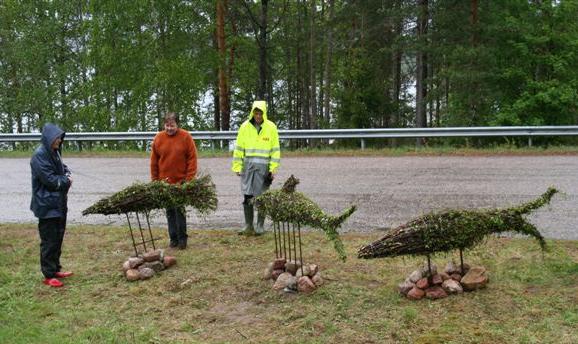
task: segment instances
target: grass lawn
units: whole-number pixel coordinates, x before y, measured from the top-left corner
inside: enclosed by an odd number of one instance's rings
[[[396,292],[396,285],[425,260],[411,257],[390,259],[360,260],[355,257],[356,248],[379,237],[382,233],[347,233],[342,236],[350,258],[344,263],[338,262],[330,245],[320,232],[304,233],[304,261],[318,264],[327,283],[310,295],[285,294],[271,290],[272,282],[259,279],[267,263],[274,258],[274,241],[271,233],[259,238],[243,238],[230,231],[190,231],[190,245],[186,251],[167,251],[177,257],[177,265],[146,281],[126,282],[121,274],[121,264],[132,251],[127,228],[100,226],[69,226],[64,243],[62,264],[77,274],[64,280],[66,287],[57,289],[44,286],[39,268],[39,239],[35,225],[3,224],[0,230],[0,343],[245,343],[275,342],[290,343],[578,343],[578,241],[548,241],[550,250],[543,255],[536,243],[531,239],[490,238],[483,244],[465,254],[465,260],[472,265],[484,265],[490,272],[490,282],[486,289],[438,300],[409,301]],[[434,257],[433,261],[440,267],[455,255]],[[160,243],[164,248],[167,244],[165,230],[155,229],[155,235],[164,238]]]

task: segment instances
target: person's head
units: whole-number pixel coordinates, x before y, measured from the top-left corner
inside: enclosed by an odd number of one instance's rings
[[[253,117],[255,121],[256,124],[262,124],[264,119],[263,118],[263,112],[261,109],[257,108],[256,107],[253,111]]]
[[[54,150],[58,150],[63,141],[62,137],[56,137],[58,138],[54,139],[51,145],[51,148]]]
[[[171,136],[175,135],[179,127],[179,119],[177,114],[173,112],[169,112],[165,114],[164,119],[164,128],[166,133],[170,136]]]
[[[267,121],[267,105],[266,101],[262,100],[255,100],[252,105],[251,110],[249,117],[250,121],[254,124],[256,124],[261,125],[266,119]]]
[[[56,125],[51,123],[47,123],[42,127],[42,132],[41,141],[46,149],[55,150],[59,150],[61,146],[65,136],[65,132],[60,128]]]

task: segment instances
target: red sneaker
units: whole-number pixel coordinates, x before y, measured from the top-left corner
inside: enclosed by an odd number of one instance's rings
[[[64,284],[62,282],[55,278],[47,278],[42,282],[46,285],[50,285],[49,286],[57,288],[60,287],[64,286]]]
[[[69,277],[73,275],[73,272],[56,272],[55,275],[56,278],[64,278]]]

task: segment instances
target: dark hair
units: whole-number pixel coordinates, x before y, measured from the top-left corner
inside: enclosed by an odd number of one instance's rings
[[[164,117],[164,123],[171,121],[176,121],[174,122],[178,125],[180,124],[179,117],[175,112],[167,112]]]

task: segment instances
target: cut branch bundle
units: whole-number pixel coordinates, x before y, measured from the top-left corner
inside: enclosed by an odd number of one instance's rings
[[[193,180],[185,182],[181,184],[170,184],[164,181],[155,181],[147,183],[142,183],[138,182],[108,197],[102,199],[86,209],[82,213],[83,215],[94,214],[101,214],[105,215],[114,214],[119,214],[133,212],[144,212],[156,209],[191,206],[197,210],[200,214],[206,214],[217,209],[217,200],[216,189],[210,175],[205,175]]]
[[[541,196],[537,199],[519,206],[505,209],[475,210],[453,210],[438,214],[433,213],[427,214],[389,231],[384,237],[359,249],[358,258],[366,258],[393,257],[403,255],[427,255],[439,252],[445,252],[455,249],[463,250],[471,248],[480,243],[487,236],[492,233],[515,232],[534,237],[539,243],[543,250],[545,247],[545,241],[537,228],[526,220],[522,216],[549,203],[552,196],[559,191],[551,187]]]

